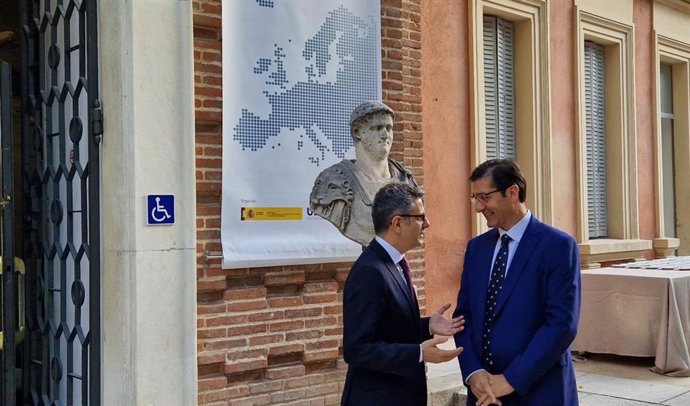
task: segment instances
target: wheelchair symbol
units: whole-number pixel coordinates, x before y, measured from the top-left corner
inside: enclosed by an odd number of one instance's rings
[[[167,225],[174,224],[175,220],[174,195],[147,195],[147,223],[150,225]]]
[[[165,207],[160,204],[160,197],[155,197],[155,201],[156,203],[155,207],[151,211],[151,216],[154,221],[159,223],[163,221],[172,217],[168,212]]]

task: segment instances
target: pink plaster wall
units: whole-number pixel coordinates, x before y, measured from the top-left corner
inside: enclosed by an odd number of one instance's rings
[[[466,1],[426,0],[421,2],[422,46],[422,89],[424,156],[424,187],[426,192],[425,207],[432,225],[427,232],[425,249],[427,314],[447,302],[455,303],[466,242],[471,233],[468,184],[466,180],[469,176],[470,108],[468,77],[468,10]]]
[[[635,28],[635,73],[636,107],[637,164],[640,238],[650,240],[656,237],[655,201],[654,150],[654,123],[656,106],[653,102],[655,77],[658,68],[654,62],[653,39],[653,6],[651,0],[634,0],[633,7],[633,17]]]
[[[575,54],[575,10],[573,0],[550,0],[550,54],[551,96],[551,120],[553,187],[553,208],[554,218],[553,225],[573,235],[577,233],[577,198],[576,159],[575,152],[577,136],[575,118],[576,105],[575,82],[576,65]]]
[[[466,242],[471,236],[471,208],[468,201],[469,189],[467,181],[470,171],[470,131],[471,109],[469,72],[468,1],[425,0],[421,2],[423,139],[424,157],[423,167],[426,196],[425,206],[432,224],[427,234],[425,250],[427,314],[447,302],[454,304],[459,285]],[[549,0],[551,115],[553,201],[555,226],[573,235],[577,233],[576,122],[576,107],[575,78],[577,66],[575,55],[576,36],[574,0]],[[655,236],[654,200],[653,125],[654,116],[653,91],[655,68],[653,61],[652,0],[634,0],[636,109],[638,191],[640,204],[640,238],[651,239]]]

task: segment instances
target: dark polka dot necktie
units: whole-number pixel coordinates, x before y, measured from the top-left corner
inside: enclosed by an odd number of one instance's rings
[[[495,260],[493,266],[486,299],[484,323],[484,332],[482,338],[482,346],[481,357],[488,367],[493,365],[491,347],[491,336],[495,314],[495,310],[499,295],[506,272],[508,256],[508,248],[509,244],[512,239],[505,233],[501,238],[501,246],[498,252]]]

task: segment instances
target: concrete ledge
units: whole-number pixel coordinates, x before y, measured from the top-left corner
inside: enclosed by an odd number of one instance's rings
[[[656,254],[657,258],[667,258],[672,257],[676,255],[676,251],[680,245],[680,240],[676,238],[657,238],[653,240],[653,247]]]
[[[431,378],[427,380],[428,390],[428,397],[427,406],[449,406],[464,405],[466,389],[459,379],[459,376],[446,375]],[[457,400],[460,396],[462,400],[460,404]]]
[[[464,389],[461,391],[456,392],[453,397],[453,405],[456,406],[465,406],[467,401],[466,388],[462,388]]]
[[[602,262],[624,260],[644,260],[644,254],[653,248],[651,240],[633,240],[611,239],[597,239],[579,244],[581,261],[583,269],[590,269],[599,268]]]
[[[447,362],[438,364],[426,363],[428,397],[427,406],[454,406],[459,405],[464,406],[466,398],[466,389],[462,382],[462,378],[457,358]],[[455,349],[455,342],[451,339],[439,345],[440,348],[447,349]]]

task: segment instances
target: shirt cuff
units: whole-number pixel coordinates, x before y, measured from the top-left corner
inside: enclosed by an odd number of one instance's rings
[[[423,351],[421,343],[419,347],[420,348],[419,363],[422,363],[423,361]]]
[[[475,373],[483,371],[487,371],[484,369],[478,369],[469,374],[465,380],[465,385],[466,383],[469,387],[469,383],[470,379]]]

